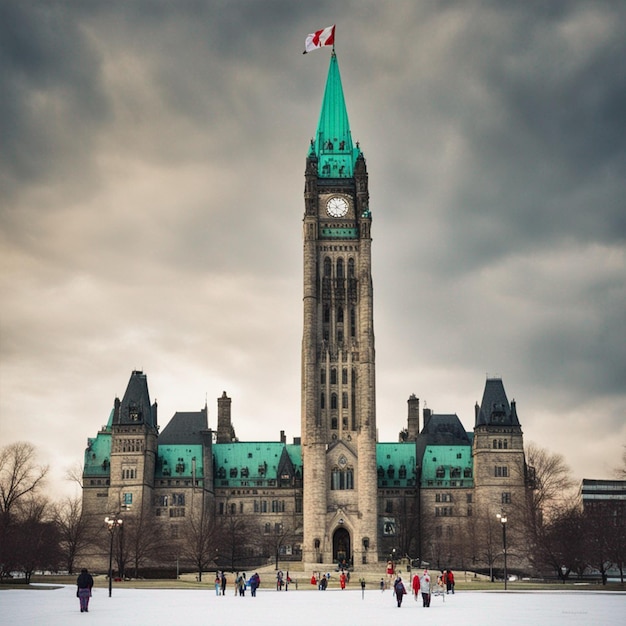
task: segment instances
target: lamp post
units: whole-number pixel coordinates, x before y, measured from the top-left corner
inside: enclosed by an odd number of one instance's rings
[[[504,569],[504,589],[507,590],[507,581],[508,577],[507,568],[507,545],[506,530],[507,518],[506,514],[503,512],[496,515],[502,525],[503,543]]]
[[[114,534],[115,528],[122,526],[123,520],[116,515],[111,518],[107,516],[104,520],[110,534],[110,541],[109,564],[108,574],[109,580],[109,598],[112,594],[112,570],[113,548],[113,544]]]

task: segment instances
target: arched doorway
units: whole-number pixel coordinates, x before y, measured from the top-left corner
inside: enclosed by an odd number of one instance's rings
[[[340,527],[334,532],[333,539],[333,561],[339,565],[345,564],[347,567],[351,562],[351,550],[350,535],[347,529]]]

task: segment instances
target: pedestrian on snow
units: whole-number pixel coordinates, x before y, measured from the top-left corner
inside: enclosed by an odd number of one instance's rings
[[[310,582],[312,585],[316,585],[317,583],[317,581],[316,576],[314,571],[311,577]]]
[[[225,593],[227,584],[227,578],[225,572],[222,572],[221,579],[221,593],[224,597]]]
[[[425,569],[423,574],[420,578],[419,582],[423,601],[423,607],[430,607],[431,591],[431,580],[430,575],[427,569]]]
[[[381,592],[384,592],[385,588],[385,582],[383,578],[381,578],[380,582],[380,586]]]
[[[252,597],[256,597],[256,593],[257,589],[260,585],[260,579],[259,575],[256,572],[250,577],[249,582],[251,594]]]
[[[282,591],[283,581],[283,574],[282,570],[277,571],[276,580],[276,588],[278,591]]]
[[[346,575],[344,571],[342,571],[339,578],[340,586],[341,589],[344,590],[346,586],[346,581],[347,579]]]
[[[327,589],[328,581],[326,577],[324,575],[321,579],[320,584],[320,590],[324,591]]]
[[[79,599],[81,612],[88,612],[89,601],[92,594],[92,588],[94,583],[93,578],[88,572],[88,570],[83,568],[77,579],[77,596]]]
[[[415,602],[416,601],[417,601],[419,595],[420,589],[420,581],[419,574],[415,574],[413,577],[412,582],[412,590]]]
[[[216,596],[218,596],[220,592],[221,584],[220,572],[216,572],[215,585],[215,590]]]
[[[237,578],[236,585],[237,591],[238,589],[239,596],[245,596],[246,582],[246,577],[245,572],[242,572],[240,576]]]
[[[453,573],[451,570],[447,570],[446,573],[446,589],[447,589],[446,593],[450,593],[454,594],[454,588],[455,582]]]
[[[406,590],[400,576],[398,576],[394,584],[394,591],[396,596],[398,609],[400,608],[402,603],[403,597],[406,593]]]

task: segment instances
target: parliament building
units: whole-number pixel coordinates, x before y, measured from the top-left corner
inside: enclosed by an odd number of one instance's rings
[[[317,130],[306,155],[303,227],[303,320],[301,398],[301,436],[288,443],[282,430],[275,441],[243,442],[237,437],[227,392],[217,399],[217,421],[211,422],[207,406],[196,412],[176,412],[161,431],[158,423],[156,403],[151,402],[146,373],[133,370],[123,399],[115,399],[108,421],[88,442],[84,460],[83,512],[95,520],[118,514],[158,529],[171,545],[185,540],[186,526],[201,518],[240,524],[258,541],[246,547],[249,559],[275,556],[300,561],[306,570],[322,563],[361,566],[404,555],[453,567],[478,561],[480,533],[500,513],[522,503],[528,481],[521,428],[514,401],[509,402],[501,378],[487,378],[471,431],[467,431],[456,414],[440,414],[422,407],[414,394],[407,399],[407,416],[398,420],[399,441],[377,442],[376,393],[372,266],[372,220],[375,209],[370,206],[366,161],[359,145],[352,140],[337,59],[333,50]]]

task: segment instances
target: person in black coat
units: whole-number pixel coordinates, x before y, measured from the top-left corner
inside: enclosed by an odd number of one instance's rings
[[[91,591],[94,583],[93,578],[88,572],[88,570],[83,568],[77,579],[77,596],[79,599],[81,612],[88,612],[89,601],[92,594]]]

